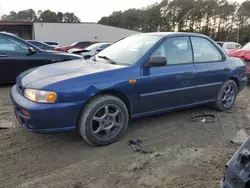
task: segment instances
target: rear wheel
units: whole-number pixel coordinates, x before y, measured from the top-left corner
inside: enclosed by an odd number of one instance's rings
[[[80,119],[77,126],[79,132],[83,139],[92,145],[98,146],[102,146],[111,144],[115,142],[123,135],[126,130],[128,123],[129,118],[128,111],[126,106],[119,98],[109,95],[103,95],[95,97],[93,100],[92,99],[89,103],[84,109],[80,116]]]
[[[238,89],[236,83],[232,80],[228,80],[222,87],[217,97],[217,100],[215,105],[217,109],[221,111],[225,111],[231,109],[235,102],[238,91]]]

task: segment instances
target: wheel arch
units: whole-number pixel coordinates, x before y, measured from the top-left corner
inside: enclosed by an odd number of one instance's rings
[[[118,98],[124,103],[128,110],[129,116],[130,117],[131,117],[132,111],[132,105],[131,101],[127,95],[122,92],[115,90],[106,90],[96,93],[89,98],[86,102],[81,111],[84,109],[87,104],[91,102],[91,100],[92,100],[96,97],[102,95],[110,95],[114,96]]]
[[[240,84],[239,79],[237,77],[233,76],[232,76],[230,77],[229,78],[229,79],[235,82],[237,86],[238,90],[240,86]]]

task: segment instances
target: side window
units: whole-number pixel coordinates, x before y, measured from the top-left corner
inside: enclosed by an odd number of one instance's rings
[[[182,64],[190,63],[193,62],[192,57],[192,53],[190,41],[188,37],[178,37],[176,38],[168,39],[159,46],[158,49],[150,56],[165,56],[167,59],[167,65]]]
[[[236,44],[236,48],[239,49],[242,47],[240,44]]]
[[[88,42],[80,42],[78,46],[83,47],[90,46],[90,43]]]
[[[0,36],[0,52],[28,52],[28,46],[24,43],[14,38],[6,36]]]
[[[106,48],[110,45],[108,44],[105,44],[99,48],[103,49]]]
[[[220,52],[218,50],[211,42],[204,38],[195,37],[191,37],[192,45],[193,45],[194,57],[194,62],[198,63],[214,61],[218,61],[222,60],[222,56]]]

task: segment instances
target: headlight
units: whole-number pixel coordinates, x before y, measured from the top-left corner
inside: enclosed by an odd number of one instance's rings
[[[53,103],[55,102],[57,98],[57,94],[55,92],[49,91],[45,91],[33,89],[25,89],[24,92],[24,96],[28,99],[35,102],[44,103]]]

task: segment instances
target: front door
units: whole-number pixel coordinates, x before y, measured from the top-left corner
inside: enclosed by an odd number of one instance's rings
[[[173,109],[191,104],[195,101],[195,76],[196,78],[195,68],[193,62],[192,50],[190,41],[189,37],[179,37],[175,38],[166,39],[159,47],[151,56],[165,56],[167,59],[167,65],[159,67],[143,67],[141,73],[141,78],[137,82],[137,86],[136,88],[139,93],[139,105],[135,107],[136,114],[145,114],[152,113],[163,110],[168,110]]]
[[[193,45],[194,59],[195,67],[197,72],[196,79],[196,95],[198,102],[207,101],[213,101],[217,95],[221,88],[223,83],[228,80],[228,76],[230,71],[230,63],[226,60],[225,56],[212,42],[205,38],[199,37],[191,37],[192,47]]]

